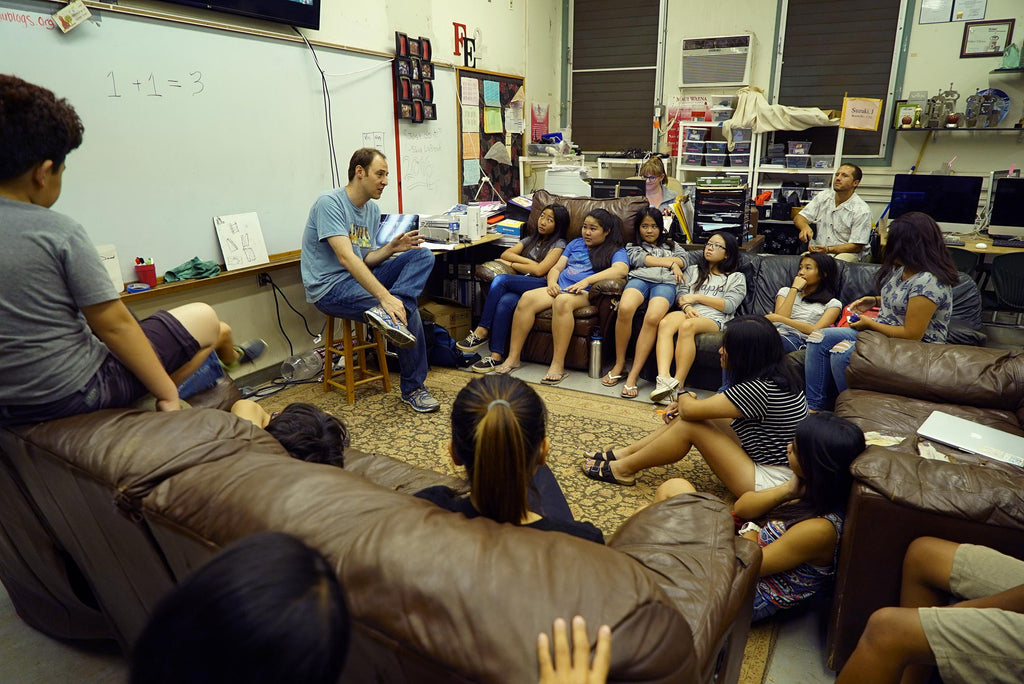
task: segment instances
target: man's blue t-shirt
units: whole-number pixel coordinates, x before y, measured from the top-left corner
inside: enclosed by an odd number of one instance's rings
[[[342,266],[326,238],[337,235],[349,236],[355,254],[362,260],[373,248],[373,242],[380,223],[381,212],[377,203],[370,199],[359,209],[352,203],[344,187],[322,193],[312,205],[303,235],[301,253],[301,273],[307,301],[314,304],[338,283],[352,277],[350,272]]]
[[[564,289],[594,274],[595,272],[591,263],[589,250],[583,238],[576,238],[569,243],[562,255],[568,259],[566,266],[559,275],[558,280],[559,287]],[[611,263],[625,263],[628,267],[628,257],[625,248],[620,248],[613,255]]]

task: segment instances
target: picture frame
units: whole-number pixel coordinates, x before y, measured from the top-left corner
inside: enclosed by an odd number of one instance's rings
[[[415,39],[408,39],[408,52],[409,56],[419,58],[421,55],[421,46],[419,40]]]
[[[421,37],[419,39],[420,55],[421,59],[426,62],[430,62],[432,59],[432,53],[431,40]]]
[[[412,107],[412,119],[413,123],[421,123],[424,119],[424,103],[420,100],[413,100]]]
[[[433,80],[434,76],[434,71],[433,64],[430,62],[421,61],[420,69],[421,73],[421,79],[426,80]]]
[[[425,120],[437,120],[436,109],[436,105],[433,103],[426,103],[426,101],[423,105],[423,115]]]
[[[423,83],[419,81],[411,81],[410,91],[410,95],[411,99],[416,100],[423,100]]]
[[[432,103],[434,99],[433,86],[431,81],[423,81],[422,84],[423,100],[427,103]]]
[[[960,57],[965,58],[988,57],[1001,57],[1009,46],[1012,38],[1015,20],[1012,19],[965,22]]]
[[[400,77],[405,76],[403,77],[411,78],[412,66],[411,60],[407,58],[395,58],[395,66],[396,74]]]
[[[407,77],[399,77],[398,82],[398,99],[400,103],[411,103],[412,98],[411,83],[410,79]]]
[[[400,103],[400,118],[405,119],[413,119],[413,106],[411,102],[407,102],[405,103]]]
[[[407,34],[395,31],[395,51],[396,57],[409,57],[409,52],[408,46],[409,44]]]
[[[417,81],[421,80],[421,63],[419,59],[413,58],[410,60],[411,64],[411,70],[410,77],[413,81]]]
[[[902,119],[906,116],[910,116],[911,120],[911,128],[913,125],[913,121],[918,105],[909,103],[905,100],[898,100],[894,103],[892,128],[903,128]]]

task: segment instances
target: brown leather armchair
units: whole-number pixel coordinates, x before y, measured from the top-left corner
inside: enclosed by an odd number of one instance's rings
[[[604,338],[608,338],[611,327],[614,323],[614,306],[620,296],[625,283],[623,279],[601,281],[590,288],[590,305],[574,311],[575,323],[565,361],[566,367],[578,370],[587,370],[589,357],[588,338],[596,331]],[[534,192],[532,209],[526,225],[528,235],[536,231],[538,217],[546,206],[555,203],[564,205],[570,214],[570,226],[567,236],[569,240],[579,237],[584,218],[594,209],[605,209],[622,221],[624,243],[635,241],[634,226],[636,216],[649,205],[645,197],[633,197],[614,199],[597,199],[585,197],[564,197],[551,194],[544,190]],[[552,358],[551,314],[550,310],[538,315],[521,355],[522,360],[547,364]],[[497,275],[514,271],[497,261],[490,261],[476,266],[476,277],[488,285]],[[604,348],[613,354],[613,346],[609,344]]]
[[[855,483],[850,498],[842,538],[828,641],[829,666],[838,671],[852,653],[870,615],[878,608],[898,604],[903,557],[910,542],[920,536],[935,536],[957,542],[985,545],[1018,558],[1024,558],[1024,469],[934,444],[937,449],[950,455],[953,462],[922,459],[916,452],[916,430],[935,409],[1024,437],[1024,352],[966,346],[930,344],[890,338],[878,333],[861,333],[846,373],[850,388],[838,397],[836,412],[866,430],[906,438],[901,445],[889,448],[872,446],[851,465]]]

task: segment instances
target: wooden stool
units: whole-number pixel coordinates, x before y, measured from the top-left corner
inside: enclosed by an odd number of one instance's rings
[[[354,387],[382,379],[385,392],[390,392],[390,381],[387,368],[384,337],[379,330],[374,329],[374,341],[366,341],[364,322],[359,320],[339,319],[343,321],[341,338],[344,351],[340,352],[334,348],[335,340],[334,332],[335,317],[328,315],[326,323],[326,337],[324,367],[324,391],[327,392],[336,387],[345,391],[348,403],[354,403]],[[366,353],[367,349],[376,349],[379,371],[375,373],[368,370],[366,363]],[[343,355],[345,362],[344,371],[334,371],[333,357]],[[344,382],[335,379],[344,376]]]

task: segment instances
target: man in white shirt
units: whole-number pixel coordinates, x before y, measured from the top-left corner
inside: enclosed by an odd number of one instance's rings
[[[819,192],[794,218],[794,223],[799,230],[800,241],[809,242],[809,251],[833,254],[838,259],[849,261],[862,261],[868,257],[871,228],[871,216],[869,206],[854,193],[862,178],[862,170],[854,164],[842,164],[834,176],[832,189]],[[817,224],[816,235],[811,227],[811,223]]]

